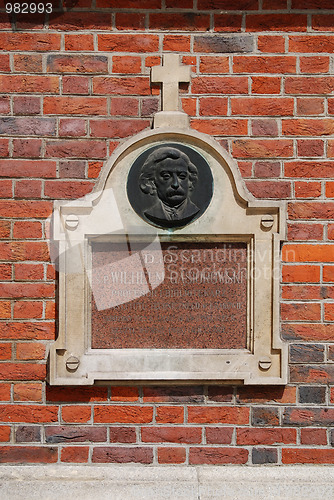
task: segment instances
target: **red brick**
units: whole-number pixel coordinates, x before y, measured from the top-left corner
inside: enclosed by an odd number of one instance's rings
[[[323,240],[323,225],[319,224],[308,224],[298,223],[296,224],[288,224],[288,237],[289,241],[292,240],[302,240],[306,241],[311,240]]]
[[[43,73],[42,66],[42,55],[32,54],[14,54],[14,66],[16,72],[31,73]]]
[[[34,180],[19,180],[15,182],[15,198],[24,198],[28,199],[35,198],[41,198],[42,192],[42,181]]]
[[[8,96],[1,96],[0,99],[0,112],[2,115],[9,114],[10,112],[10,101]]]
[[[287,444],[296,444],[296,429],[281,429],[277,428],[273,429],[246,428],[237,429],[237,445],[264,445]]]
[[[52,136],[56,135],[56,121],[54,118],[28,117],[5,117],[0,119],[0,133],[5,133],[8,135],[12,135],[45,136]],[[6,144],[0,144],[4,149]]]
[[[98,178],[100,173],[103,166],[103,162],[88,162],[88,178],[92,178],[94,179]]]
[[[35,342],[31,343],[18,343],[16,347],[16,359],[21,360],[41,360],[45,359],[46,349],[45,345],[41,343],[37,343]],[[14,310],[15,313],[15,307]]]
[[[234,73],[280,73],[285,74],[292,73],[296,73],[296,56],[233,56],[233,69]]]
[[[61,34],[38,33],[38,32],[33,33],[17,32],[12,33],[0,32],[0,49],[7,51],[39,51],[46,52],[54,50],[60,50],[60,44]]]
[[[137,387],[119,386],[112,386],[111,389],[111,401],[138,401],[139,396],[138,389]]]
[[[285,51],[285,40],[283,36],[277,36],[259,35],[258,38],[258,50],[262,52],[273,53],[284,53]]]
[[[191,124],[192,128],[206,134],[220,136],[229,136],[246,135],[247,133],[248,125],[247,120],[226,118],[221,119],[192,119]]]
[[[334,224],[328,224],[328,239],[330,240],[334,240]]]
[[[252,173],[252,162],[242,161],[238,161],[238,167],[243,178],[244,177],[251,177]]]
[[[107,98],[87,97],[65,97],[61,96],[57,97],[50,97],[46,96],[44,99],[44,114],[63,114],[92,115],[107,115]]]
[[[85,76],[65,76],[65,74],[62,78],[62,88],[64,94],[79,94],[83,95],[89,93],[89,78]]]
[[[332,9],[333,5],[331,1],[329,0],[292,0],[292,9],[318,9],[320,8],[325,9]]]
[[[321,448],[322,449],[308,448],[304,449],[298,448],[299,449],[289,448],[282,448],[282,464],[303,464],[307,463],[312,464],[332,464],[334,461],[334,450]]]
[[[45,407],[38,405],[21,405],[9,404],[7,405],[2,405],[0,408],[0,421],[7,422],[16,422],[39,423],[47,423],[56,422],[58,419],[58,406],[49,406]]]
[[[10,436],[11,430],[10,426],[0,426],[0,442],[6,442],[10,441]]]
[[[307,16],[300,14],[281,14],[248,14],[246,17],[246,31],[253,31],[257,32],[266,31],[277,31],[290,32],[307,31]]]
[[[312,15],[312,29],[316,31],[328,31],[330,32],[334,30],[333,27],[334,15],[332,14],[328,14],[328,13],[324,15],[323,14],[317,15]],[[322,7],[322,8],[326,8],[323,2],[321,2],[321,5],[318,5],[317,8]],[[327,0],[328,6],[328,8],[332,8],[332,4],[330,4],[330,0]],[[315,2],[313,1],[313,3],[317,3]]]
[[[302,323],[293,324],[291,323],[282,325],[282,332],[283,338],[290,340],[319,341],[330,341],[333,337],[333,325],[330,324],[326,325],[312,323],[300,324]],[[291,379],[291,382],[309,382],[309,383],[321,381],[327,377],[326,369],[331,370],[331,365],[328,365],[325,369],[318,366],[315,370],[307,366],[306,368],[312,372],[307,375],[303,373],[297,378]]]
[[[257,76],[253,76],[252,79],[252,94],[279,94],[281,87],[281,78],[279,77]]]
[[[301,444],[312,445],[327,445],[327,434],[326,429],[308,428],[303,428],[305,429],[301,429]]]
[[[140,5],[140,9],[161,9],[161,0],[142,0]],[[139,7],[137,0],[118,0],[117,4],[117,8],[126,9],[138,9]],[[110,0],[97,0],[97,7],[102,8],[109,8],[114,6],[114,3]]]
[[[206,430],[206,442],[209,444],[231,444],[233,432],[233,428],[231,427],[207,427]]]
[[[73,199],[83,197],[93,189],[94,185],[91,181],[65,181],[63,180],[59,181],[54,180],[50,181],[45,181],[44,191],[45,197],[49,197],[55,199]]]
[[[171,406],[159,406],[156,410],[156,422],[161,424],[162,423],[171,423],[169,424],[176,423],[183,423],[184,421],[184,409],[183,407]]]
[[[109,406],[96,406],[94,411],[95,415],[95,423],[134,423],[132,424],[151,423],[153,416],[153,411],[152,407],[146,406],[129,406],[111,405]]]
[[[195,94],[239,94],[248,94],[248,81],[247,77],[231,76],[221,77],[215,76],[217,77],[198,77],[193,79],[192,86],[192,93]]]
[[[323,281],[326,282],[333,282],[334,280],[334,266],[324,266],[323,271]]]
[[[283,139],[278,139],[274,140],[270,139],[240,139],[233,141],[233,156],[239,158],[278,158],[276,157],[287,158],[293,156],[293,144],[291,140]]]
[[[13,139],[13,156],[18,157],[37,158],[41,156],[41,151],[42,141],[39,139]]]
[[[82,51],[94,51],[94,43],[93,34],[82,34],[78,35],[74,34],[65,34],[65,50]]]
[[[14,114],[19,115],[32,115],[40,113],[41,105],[41,101],[40,97],[32,96],[26,95],[28,96],[17,96],[13,97],[13,106]]]
[[[25,239],[42,238],[42,227],[41,222],[37,221],[15,221],[13,229],[13,237],[17,239]]]
[[[132,135],[141,131],[150,126],[150,120],[120,119],[116,120],[111,118],[109,119],[91,120],[90,125],[91,137],[99,137],[122,138],[132,136]]]
[[[324,154],[324,141],[319,139],[307,140],[302,139],[297,141],[297,146],[298,154],[299,156],[310,157],[314,157],[323,156]]]
[[[75,118],[59,119],[59,136],[66,137],[82,137],[87,135],[86,127],[86,120],[82,119]]]
[[[9,54],[0,54],[0,71],[3,72],[10,72],[10,63]],[[0,44],[1,42],[1,36],[0,38]]]
[[[111,13],[101,12],[97,13],[89,12],[78,12],[66,12],[60,15],[59,12],[50,15],[49,24],[49,29],[53,30],[72,31],[82,30],[84,26],[86,31],[101,30],[108,30],[112,29]]]
[[[334,161],[299,161],[295,161],[285,162],[285,176],[305,179],[310,178],[332,178],[334,174]]]
[[[14,319],[38,319],[42,318],[43,310],[43,303],[40,301],[36,302],[28,301],[24,301],[22,302],[16,302],[14,305],[14,316],[13,314]],[[25,349],[26,344],[21,344],[23,345],[18,346],[18,350]],[[31,358],[29,359],[43,359],[44,357],[45,347],[43,353],[43,357]]]
[[[163,42],[163,50],[166,51],[189,52],[190,52],[190,36],[182,35],[164,35]]]
[[[314,74],[321,73],[328,73],[329,69],[329,56],[312,56],[310,57],[300,57],[300,69],[302,73],[310,73]]]
[[[292,116],[293,114],[294,102],[292,98],[263,98],[251,97],[245,98],[242,97],[238,98],[231,98],[231,109],[232,115],[237,114],[235,115],[252,116],[252,115],[259,116],[263,115],[266,116]]]
[[[89,406],[63,406],[62,409],[62,418],[64,422],[69,423],[87,423],[91,418],[91,407]]]
[[[5,281],[6,280],[11,280],[12,278],[12,265],[10,264],[0,264],[0,276],[1,280]]]
[[[154,13],[150,14],[149,19],[149,28],[153,30],[183,30],[206,31],[210,29],[210,19],[209,15],[205,14],[198,14],[191,12],[185,13]]]
[[[253,386],[238,387],[237,402],[242,403],[273,403],[294,404],[296,401],[296,388],[289,386],[282,387],[276,386],[267,386],[263,387]]]
[[[237,14],[214,14],[214,31],[219,32],[230,32],[234,33],[236,32],[240,32],[242,28],[242,16]]]
[[[189,464],[192,465],[208,464],[212,465],[223,464],[243,464],[247,462],[248,458],[248,450],[240,448],[229,448],[225,447],[221,448],[207,447],[191,447],[189,451]]]
[[[70,463],[84,463],[88,462],[89,452],[89,447],[77,446],[66,446],[68,447],[63,447],[61,451],[61,462]]]
[[[196,107],[197,103],[197,99],[187,98],[181,98],[182,110],[190,116],[195,116],[197,113]]]
[[[93,449],[92,462],[95,463],[136,463],[151,464],[153,460],[153,451],[151,447],[110,447],[97,447]]]
[[[1,401],[5,402],[10,401],[11,397],[11,384],[7,383],[1,383],[0,386],[0,393]]]
[[[310,303],[292,303],[294,304],[286,303],[282,303],[281,306],[281,317],[283,321],[320,321],[321,317],[321,308],[320,304]]]
[[[247,181],[246,185],[249,190],[255,197],[260,198],[279,198],[277,199],[287,198],[291,197],[291,183],[288,181],[267,181],[261,180],[259,181]]]
[[[297,114],[306,116],[309,115],[316,115],[323,114],[324,112],[324,100],[321,98],[297,98]]]
[[[46,366],[41,364],[27,363],[18,363],[4,362],[0,364],[0,379],[7,380],[44,380],[46,375]]]
[[[141,73],[141,58],[138,56],[113,56],[113,73],[127,74],[136,73]]]
[[[249,408],[243,407],[202,407],[190,406],[188,409],[188,423],[202,423],[207,424],[211,423],[238,424],[247,424],[249,421]]]
[[[133,427],[115,427],[113,426],[109,428],[109,438],[110,442],[115,443],[135,443],[136,441],[136,429]]]
[[[56,176],[56,162],[47,160],[15,160],[10,159],[6,160],[0,160],[0,175],[3,177],[37,177],[48,178]]]
[[[145,67],[150,67],[157,66],[161,65],[161,57],[159,56],[147,56],[149,57],[145,57]]]
[[[252,131],[252,135],[255,136],[263,136],[267,137],[270,136],[274,136],[276,137],[279,133],[278,124],[277,120],[269,119],[253,119],[251,122]]]
[[[12,351],[12,345],[9,343],[0,343],[0,360],[2,361],[11,359]],[[5,320],[7,317],[5,313],[3,317],[2,315],[3,307],[2,302],[0,302],[0,306],[1,318],[2,316]],[[9,317],[10,315],[10,308],[9,310]]]
[[[14,322],[12,323],[9,322],[5,323],[0,323],[0,338],[5,339],[11,339],[28,340],[33,339],[46,340],[50,340],[54,339],[54,329],[55,331],[54,323],[42,322]],[[42,367],[42,365],[34,365],[32,366]],[[21,367],[30,367],[25,364]]]
[[[334,131],[334,119],[328,119],[322,118],[321,120],[315,119],[300,118],[296,119],[282,120],[282,135],[302,136],[333,135]]]
[[[162,443],[166,442],[175,443],[201,443],[202,439],[202,429],[199,427],[162,427],[142,427],[141,432],[141,436],[142,442],[157,443]]]
[[[41,402],[43,395],[43,388],[42,383],[15,383],[14,386],[13,393],[14,401],[21,402]]]
[[[320,266],[314,265],[295,265],[291,266],[284,265],[282,271],[282,276],[283,282],[290,283],[303,283],[301,282],[310,283],[318,283],[320,280]]]
[[[48,247],[46,242],[28,242],[24,241],[20,242],[16,241],[14,242],[0,242],[0,257],[3,259],[13,261],[31,260],[35,260],[44,261],[49,260]]]
[[[254,170],[254,176],[258,178],[275,178],[280,177],[281,169],[280,162],[260,161],[259,161],[255,163]]]
[[[204,390],[202,386],[184,386],[181,385],[177,386],[167,386],[169,387],[161,386],[148,386],[143,388],[143,402],[150,402],[161,403],[165,402],[170,403],[197,403],[204,402]]]
[[[334,262],[334,249],[333,245],[329,244],[319,244],[315,245],[309,244],[304,244],[300,245],[296,244],[291,244],[289,245],[284,245],[282,253],[282,260],[288,262]]]
[[[258,10],[258,0],[235,0],[237,1],[229,0],[198,0],[197,8],[200,10],[214,10],[218,9],[219,10],[223,9],[224,10]]]
[[[93,93],[105,95],[105,94],[118,95],[116,94],[125,95],[150,95],[151,91],[148,77],[93,77]]]
[[[165,464],[180,464],[185,462],[186,458],[186,451],[184,448],[178,447],[158,447],[158,463]]]
[[[333,198],[334,196],[334,182],[326,182],[326,188],[325,193],[327,198]]]
[[[1,178],[0,183],[0,198],[11,198],[12,196],[12,181],[10,180],[2,180]]]
[[[145,14],[141,13],[125,12],[123,13],[116,13],[115,18],[116,19],[115,24],[118,30],[145,30]]]
[[[46,400],[49,402],[68,402],[72,403],[76,402],[80,403],[93,402],[100,402],[107,401],[108,395],[108,391],[107,387],[77,387],[68,386],[64,387],[50,386],[46,386]]]
[[[311,77],[303,76],[301,77],[286,77],[285,82],[285,92],[288,94],[331,94],[334,90],[334,77],[329,76],[317,77]]]
[[[51,157],[68,158],[72,157],[75,158],[85,158],[92,159],[105,158],[107,153],[105,141],[87,140],[62,140],[58,141],[46,141],[46,156]]]
[[[289,38],[289,48],[290,52],[309,53],[333,53],[334,49],[334,36],[312,35],[298,35],[294,36],[292,34]]]
[[[23,75],[25,76],[17,75],[0,75],[0,92],[5,93],[14,93],[18,92],[23,93],[57,93],[59,90],[59,77],[55,76],[45,76]]]
[[[200,56],[200,73],[215,74],[229,73],[229,58],[226,56]]]
[[[159,39],[157,35],[151,35],[123,34],[98,34],[98,49],[102,51],[113,52],[113,51],[122,52],[136,52],[143,53],[156,52],[158,51]]]
[[[325,312],[324,317],[325,321],[334,321],[334,304],[330,303],[326,304],[325,305]]]
[[[36,446],[0,446],[0,462],[3,463],[56,463],[58,458],[58,451],[56,447]]]

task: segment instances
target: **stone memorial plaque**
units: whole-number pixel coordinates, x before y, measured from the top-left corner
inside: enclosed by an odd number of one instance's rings
[[[129,255],[126,243],[114,242],[94,242],[92,246],[92,303],[91,324],[92,348],[113,349],[140,348],[163,349],[245,349],[247,345],[247,243],[217,243],[193,242],[161,243],[161,249],[137,245],[136,251]]]

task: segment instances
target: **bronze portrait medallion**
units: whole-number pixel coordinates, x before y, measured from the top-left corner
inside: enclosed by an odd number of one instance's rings
[[[134,162],[129,172],[127,186],[127,193],[130,204],[137,214],[147,222],[155,226],[165,228],[175,228],[185,226],[200,217],[206,210],[211,200],[213,192],[213,179],[210,166],[201,154],[192,148],[183,144],[173,143],[165,143],[150,148],[141,154]]]

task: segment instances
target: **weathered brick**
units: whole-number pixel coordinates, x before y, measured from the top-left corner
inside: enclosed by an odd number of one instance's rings
[[[268,426],[279,426],[279,409],[274,407],[252,407],[252,417],[251,421],[253,426],[259,426],[263,427]]]
[[[171,386],[167,387],[163,386],[148,386],[143,388],[143,401],[146,402],[163,403],[161,402],[174,403],[197,403],[204,402],[204,388],[201,386],[184,386]]]
[[[234,56],[233,61],[233,71],[236,73],[278,73],[287,74],[296,73],[296,56],[260,56]]]
[[[285,139],[238,139],[233,141],[233,155],[238,158],[288,158],[293,156],[293,144],[291,140]]]
[[[314,74],[321,73],[327,73],[329,70],[329,56],[309,56],[307,57],[300,57],[300,68],[302,73],[310,73]]]
[[[183,407],[171,406],[159,406],[156,410],[156,422],[161,424],[164,423],[184,423],[184,411]]]
[[[0,463],[53,463],[57,462],[58,454],[58,450],[55,448],[44,446],[0,446]]]
[[[321,308],[320,304],[312,303],[305,303],[301,302],[299,303],[285,303],[281,304],[281,317],[283,321],[320,321],[321,317]]]
[[[334,131],[334,119],[323,119],[319,120],[315,119],[300,118],[294,119],[282,120],[282,135],[303,136],[326,136],[333,135]]]
[[[291,35],[289,38],[289,49],[291,52],[310,53],[332,53],[334,49],[334,36],[326,35],[311,35],[313,36],[305,35]]]
[[[326,429],[308,428],[303,428],[305,429],[301,429],[301,444],[312,445],[327,445],[327,434]]]
[[[1,323],[0,328],[0,338],[5,339],[13,339],[28,340],[32,339],[47,340],[52,340],[54,337],[54,332],[55,328],[53,323],[45,322],[8,322],[6,323]],[[32,365],[32,369],[35,366],[40,370],[44,371],[43,365]],[[21,366],[24,371],[25,366],[29,372],[29,365],[25,365],[17,365],[19,370]],[[4,365],[4,373],[6,369]],[[23,290],[26,288],[22,286]]]
[[[49,55],[47,59],[47,71],[53,73],[78,73],[83,74],[87,73],[94,74],[108,74],[108,60],[107,56],[98,56],[82,55],[79,56],[75,55]]]
[[[151,91],[148,77],[126,77],[128,78],[120,77],[93,77],[93,93],[105,95],[105,94],[134,95],[134,96],[139,95],[150,95]]]
[[[191,447],[189,451],[189,464],[193,465],[208,464],[214,465],[221,464],[243,464],[247,462],[248,458],[248,450],[240,448],[229,448],[225,447],[221,448],[207,447]]]
[[[319,139],[301,139],[297,141],[297,148],[298,154],[299,156],[310,157],[316,157],[323,156],[324,154],[324,150],[325,144],[323,140]]]
[[[89,140],[58,140],[60,141],[54,140],[56,141],[47,141],[46,146],[46,156],[50,157],[61,158],[86,158],[90,159],[97,158],[105,158],[107,152],[106,145],[105,141]]]
[[[14,383],[13,396],[14,401],[23,402],[42,402],[43,392],[43,388],[42,383],[31,383],[22,382],[18,383]]]
[[[237,98],[231,98],[231,109],[232,115],[254,116],[292,116],[293,114],[294,103],[292,98],[262,98],[252,97],[246,98],[241,97]]]
[[[113,73],[128,74],[133,74],[141,72],[141,58],[137,56],[113,56]]]
[[[285,92],[288,94],[315,94],[313,95],[322,94],[331,94],[334,90],[334,77],[329,76],[317,77],[309,77],[305,76],[299,77],[291,77],[287,76],[285,80]]]
[[[302,97],[304,98],[297,98],[297,114],[300,115],[319,115],[323,113],[324,113],[324,99],[319,97],[313,98],[306,98]]]
[[[132,427],[115,427],[113,426],[109,428],[109,439],[111,443],[135,443],[136,441],[136,429]]]
[[[290,347],[290,363],[315,363],[319,362],[320,363],[324,362],[324,346],[320,344],[292,344]]]
[[[306,224],[302,223],[294,223],[292,224],[288,224],[288,237],[290,241],[295,240],[299,241],[302,240],[308,241],[311,240],[319,241],[323,239],[323,225],[310,223]]]
[[[159,39],[157,35],[149,34],[144,35],[140,34],[137,35],[133,34],[98,34],[98,50],[111,52],[115,51],[120,52],[129,52],[142,53],[157,52],[158,50]]]
[[[159,447],[158,450],[158,463],[165,464],[181,464],[185,462],[186,458],[186,452],[185,448],[179,447]]]
[[[260,447],[262,448],[253,448],[252,451],[252,463],[255,464],[260,464],[277,463],[278,461],[278,453],[277,449],[273,448],[264,448]]]
[[[318,404],[325,404],[326,400],[326,389],[325,387],[309,386],[300,386],[299,389],[299,394],[298,399],[299,403]]]
[[[269,119],[255,119],[251,121],[252,131],[252,135],[255,136],[266,136],[264,137],[277,136],[278,134],[278,124],[277,120]]]
[[[149,16],[149,28],[152,30],[166,30],[170,31],[173,30],[202,31],[206,31],[210,29],[210,16],[206,14],[200,14],[193,12],[188,12],[186,13],[151,13]]]
[[[259,76],[253,76],[252,79],[252,94],[279,94],[281,90],[281,77]]]
[[[79,12],[81,11],[73,12],[67,11],[60,15],[58,11],[49,15],[49,27],[51,30],[74,31],[78,30],[82,31],[83,25],[86,31],[100,30],[110,30],[112,27],[111,13],[101,12]]]
[[[18,426],[15,433],[15,439],[17,443],[32,442],[40,442],[41,440],[41,426],[34,425],[31,425],[27,426]]]
[[[111,405],[107,406],[95,406],[94,413],[94,419],[95,423],[131,423],[135,424],[146,423],[151,423],[153,416],[153,411],[152,407],[148,406],[130,406]]]
[[[85,34],[81,33],[80,35],[74,34],[65,34],[65,50],[82,51],[94,51],[94,41],[93,34]]]
[[[237,136],[241,136],[246,134],[248,125],[247,120],[239,119],[224,118],[220,119],[191,119],[191,125],[194,129],[199,131],[210,135],[223,136],[228,136],[232,135]]]
[[[145,30],[145,17],[146,17],[144,13],[126,12],[117,12],[115,16],[115,25],[118,30]]]
[[[193,94],[248,94],[248,82],[247,77],[231,76],[221,77],[217,76],[215,77],[198,77],[193,79],[192,86],[192,90]]]
[[[141,434],[142,442],[159,443],[169,442],[172,443],[193,443],[191,444],[201,443],[202,439],[202,429],[199,427],[160,427],[142,427]]]
[[[194,35],[194,52],[209,53],[241,53],[252,52],[254,45],[254,39],[252,35],[239,34],[235,35],[229,35],[227,36],[219,34],[213,35]]]
[[[255,197],[260,198],[279,198],[277,199],[290,198],[291,196],[291,183],[288,181],[247,181],[246,185],[249,190]]]
[[[35,117],[31,118],[25,117],[4,117],[0,119],[0,134],[13,135],[44,136],[54,136],[56,133],[56,120],[53,118],[45,118]]]
[[[188,423],[202,423],[207,424],[211,423],[238,424],[247,424],[249,421],[249,408],[243,407],[221,407],[209,406],[211,407],[190,406],[188,409]]]
[[[12,33],[0,32],[0,49],[7,51],[32,51],[41,52],[56,50],[60,49],[61,34],[41,33],[37,32],[33,33],[17,32]]]
[[[295,444],[297,437],[297,433],[295,429],[269,428],[267,429],[263,428],[241,428],[237,430],[237,445],[266,445],[289,444]]]
[[[141,131],[150,126],[149,120],[121,119],[114,120],[114,118],[108,119],[90,120],[90,133],[91,137],[99,137],[122,138],[130,136]]]
[[[76,442],[106,442],[107,438],[107,431],[106,427],[81,426],[83,425],[77,426],[73,425],[69,426],[56,426],[53,425],[45,427],[45,431],[46,443],[53,444],[59,443]]]
[[[326,384],[330,383],[333,384],[334,378],[334,370],[333,365],[326,364],[328,365],[295,365],[291,366],[290,371],[290,378],[291,382],[302,383],[308,383],[312,384],[315,383]],[[319,334],[317,338],[310,338],[310,340],[316,340],[320,341],[327,340],[332,340],[333,330],[330,336],[322,338]],[[313,337],[317,336],[313,332]],[[329,425],[328,423],[323,425]]]
[[[153,460],[153,451],[151,447],[110,447],[97,447],[93,449],[92,462],[95,463],[129,463],[131,462],[136,463],[151,464]]]
[[[206,442],[209,444],[231,444],[233,432],[233,428],[231,427],[207,427],[206,430]]]
[[[32,318],[41,319],[43,312],[43,303],[34,301],[35,302],[27,301],[22,302],[16,302],[14,305],[14,319],[25,319]],[[18,345],[17,348],[24,348],[24,344],[22,345]],[[32,358],[35,359],[44,359],[42,358]]]

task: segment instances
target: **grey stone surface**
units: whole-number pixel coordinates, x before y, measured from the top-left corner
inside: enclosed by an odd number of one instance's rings
[[[146,467],[129,465],[121,466],[74,466],[56,465],[36,466],[0,466],[0,499],[5,500],[27,500],[41,498],[45,500],[56,500],[66,498],[85,500],[95,499],[106,500],[134,499],[139,500],[213,500],[217,499],[236,500],[244,499],[270,500],[292,499],[315,500],[334,497],[334,466],[298,466],[240,467],[236,466],[206,467],[158,466]]]

